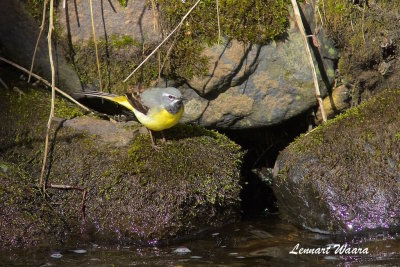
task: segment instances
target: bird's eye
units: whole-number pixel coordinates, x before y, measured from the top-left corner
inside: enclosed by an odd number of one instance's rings
[[[171,95],[170,95],[167,97],[171,100],[175,99],[175,97]]]

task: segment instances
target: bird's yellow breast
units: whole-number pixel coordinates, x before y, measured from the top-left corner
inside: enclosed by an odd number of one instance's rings
[[[177,124],[183,113],[184,108],[182,106],[177,114],[172,114],[165,109],[164,108],[160,109],[159,108],[151,109],[149,111],[147,115],[144,114],[136,110],[134,110],[134,112],[139,122],[149,129],[155,131],[162,131],[162,130],[170,128]]]

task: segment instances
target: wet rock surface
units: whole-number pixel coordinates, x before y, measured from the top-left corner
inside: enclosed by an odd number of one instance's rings
[[[400,222],[399,190],[400,176],[399,162],[400,160],[399,131],[400,91],[387,90],[356,108],[351,109],[326,124],[299,138],[280,153],[274,169],[273,188],[278,201],[279,210],[284,218],[295,224],[311,230],[332,233],[343,232],[347,233],[373,229],[383,229],[399,227]]]

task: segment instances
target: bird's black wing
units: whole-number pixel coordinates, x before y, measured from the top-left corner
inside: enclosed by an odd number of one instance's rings
[[[146,115],[148,113],[149,107],[145,106],[141,100],[140,96],[141,95],[137,92],[134,93],[127,93],[125,94],[127,98],[129,103],[138,111]]]

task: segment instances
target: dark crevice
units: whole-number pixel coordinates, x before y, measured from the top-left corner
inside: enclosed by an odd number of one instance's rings
[[[243,178],[243,187],[241,195],[243,216],[248,217],[265,213],[274,213],[278,211],[274,194],[271,186],[268,181],[262,180],[260,173],[264,176],[267,168],[273,168],[280,151],[290,144],[297,136],[307,131],[309,124],[309,112],[304,113],[292,118],[281,124],[269,127],[239,130],[218,130],[225,134],[231,139],[240,145],[246,152],[244,157],[242,169],[241,173]]]

